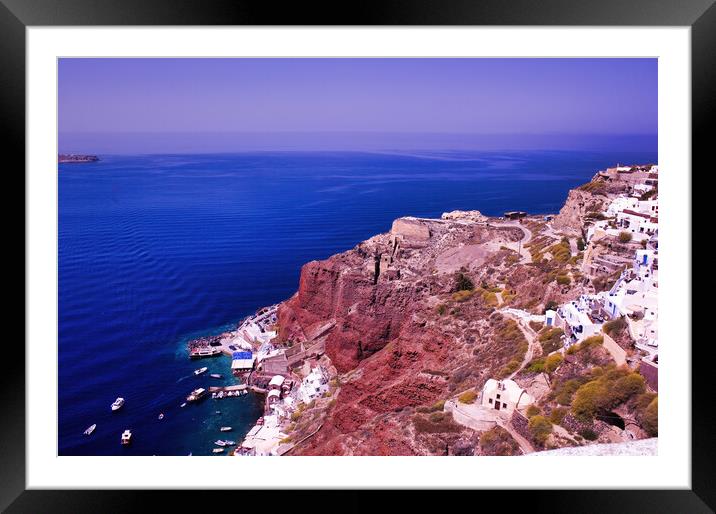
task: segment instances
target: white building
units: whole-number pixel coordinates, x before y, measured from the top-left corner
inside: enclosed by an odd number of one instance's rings
[[[298,396],[301,402],[308,403],[321,396],[329,390],[328,377],[320,366],[317,366],[303,379],[298,391]]]
[[[564,321],[568,328],[567,333],[571,338],[571,342],[577,342],[583,339],[597,334],[601,332],[602,323],[596,322],[590,316],[591,311],[595,309],[595,304],[598,300],[596,296],[592,296],[582,295],[578,300],[570,302],[559,307],[559,315]]]
[[[641,234],[652,235],[658,228],[658,218],[647,214],[628,209],[627,209],[617,213],[617,226],[633,234]]]
[[[607,216],[612,217],[617,216],[618,213],[626,209],[636,210],[639,203],[638,199],[633,197],[619,196],[612,201],[604,213]]]
[[[554,327],[556,323],[556,315],[557,315],[556,311],[552,310],[546,310],[545,315],[545,317],[544,321],[546,326],[550,327]]]
[[[510,415],[515,409],[520,410],[533,403],[534,399],[523,389],[512,380],[502,380],[488,379],[483,388],[481,394],[481,406],[505,412]]]
[[[281,375],[276,375],[270,380],[268,388],[271,390],[276,390],[280,391],[281,388],[285,380],[285,377]]]

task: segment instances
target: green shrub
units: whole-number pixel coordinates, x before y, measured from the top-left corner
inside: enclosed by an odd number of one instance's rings
[[[530,418],[537,415],[541,413],[541,412],[540,408],[533,404],[527,408],[526,413],[526,417]]]
[[[452,299],[457,302],[464,302],[471,298],[475,292],[474,290],[461,290],[452,294]]]
[[[577,241],[577,247],[579,252],[584,251],[586,247],[585,242],[582,238],[579,238]]]
[[[554,372],[560,365],[563,361],[562,355],[558,353],[550,355],[546,358],[544,365],[544,371],[550,374]]]
[[[514,359],[509,362],[498,372],[499,378],[504,378],[511,374],[517,370],[521,364],[521,360]]]
[[[609,335],[615,334],[615,335],[620,333],[627,328],[627,323],[626,319],[622,316],[614,319],[607,322],[603,325],[603,332]]]
[[[631,373],[616,380],[616,381],[611,389],[611,394],[610,403],[614,405],[618,405],[626,401],[634,396],[645,392],[645,380],[639,373]]]
[[[496,307],[498,304],[497,296],[494,292],[487,290],[482,290],[481,296],[483,300],[488,307]]]
[[[474,284],[472,280],[465,274],[461,272],[457,272],[455,276],[455,280],[454,291],[469,291],[474,289]]]
[[[547,310],[556,310],[559,305],[556,301],[552,300],[550,300],[545,304],[545,308],[544,312],[546,313]]]
[[[539,335],[538,340],[542,347],[543,352],[547,354],[551,353],[563,347],[563,345],[561,340],[564,332],[561,328],[545,328]]]
[[[529,372],[540,373],[545,371],[545,358],[538,358],[533,360],[527,365],[526,370]]]
[[[475,402],[477,398],[477,393],[473,390],[468,390],[458,396],[459,403],[460,402],[466,404],[471,404]]]
[[[541,415],[536,415],[531,417],[528,424],[530,434],[533,440],[540,445],[543,445],[552,432],[552,425],[548,419]]]
[[[496,426],[491,429],[482,433],[479,439],[479,445],[484,455],[501,456],[506,456],[519,454],[519,445],[509,433],[502,427]]]
[[[607,195],[607,186],[604,181],[598,180],[600,181],[592,181],[581,186],[577,188],[579,189],[588,192],[595,195]]]
[[[560,407],[556,407],[550,412],[549,419],[551,423],[556,424],[561,424],[568,411],[566,408]]]
[[[587,440],[592,441],[596,440],[598,438],[598,434],[593,430],[589,428],[586,428],[579,431],[580,436]]]
[[[622,243],[627,243],[631,241],[632,239],[632,235],[631,233],[626,231],[621,231],[618,237],[618,240]]]
[[[555,400],[561,405],[569,406],[572,403],[573,397],[576,392],[582,384],[582,380],[574,378],[560,384],[554,389]]]
[[[449,414],[442,412],[434,412],[430,414],[429,419],[432,423],[439,423],[445,421],[447,415],[449,418]]]
[[[644,379],[638,373],[630,371],[626,366],[618,367],[610,366],[604,369],[596,368],[592,369],[592,380],[579,387],[575,394],[571,405],[572,413],[576,418],[582,421],[591,421],[599,412],[610,410],[644,392],[645,388]]]
[[[571,284],[571,280],[569,276],[565,275],[558,275],[557,274],[556,279],[557,284],[562,285],[569,285]]]
[[[546,250],[552,254],[554,260],[558,262],[565,263],[571,258],[571,250],[570,245],[568,241],[563,240],[551,246]]]
[[[575,394],[571,406],[571,410],[576,419],[583,421],[591,421],[597,413],[602,407],[608,395],[608,391],[603,383],[596,381],[591,381],[581,386]]]
[[[655,397],[649,404],[643,413],[639,417],[639,421],[643,429],[652,437],[658,436],[658,397]]]
[[[438,315],[443,316],[447,311],[447,307],[445,304],[440,304],[436,309],[436,313],[437,311]]]
[[[415,415],[413,418],[413,424],[417,433],[438,433],[457,432],[461,431],[461,427],[453,421],[451,416],[441,413],[434,413],[430,415],[431,420],[420,415]]]
[[[579,343],[571,346],[567,349],[567,354],[572,355],[579,352],[593,348],[599,346],[603,344],[603,335],[595,335],[589,337],[585,339]]]

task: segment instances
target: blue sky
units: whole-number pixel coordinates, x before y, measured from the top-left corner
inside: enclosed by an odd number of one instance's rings
[[[656,149],[657,117],[657,59],[421,59],[61,59],[59,63],[59,151],[107,153],[135,153],[269,149],[405,149],[494,146],[499,147],[561,147],[640,143]]]

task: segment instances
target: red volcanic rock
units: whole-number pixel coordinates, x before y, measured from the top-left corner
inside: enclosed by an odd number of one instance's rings
[[[357,366],[359,362],[382,348],[397,335],[408,311],[407,307],[415,298],[411,288],[397,289],[390,283],[379,282],[375,285],[370,265],[373,257],[362,258],[353,250],[322,261],[314,261],[305,265],[302,269],[298,292],[280,307],[278,316],[281,338],[285,340],[304,341],[318,328],[330,321],[336,322],[326,338],[326,353],[340,372],[345,372]]]

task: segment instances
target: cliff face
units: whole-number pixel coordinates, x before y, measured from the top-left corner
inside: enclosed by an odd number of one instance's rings
[[[298,292],[280,307],[278,316],[280,339],[287,341],[310,341],[318,334],[325,338],[326,352],[339,374],[340,390],[320,432],[297,450],[296,454],[431,454],[449,444],[466,444],[457,430],[434,434],[417,434],[412,421],[413,408],[432,404],[469,387],[480,386],[515,357],[513,347],[495,335],[504,326],[492,314],[495,309],[495,296],[479,285],[494,287],[498,277],[519,295],[521,290],[538,288],[540,297],[545,293],[544,285],[530,282],[539,279],[541,273],[509,260],[524,233],[517,227],[476,221],[457,216],[457,219],[433,220],[400,219],[395,222],[390,233],[373,237],[351,250],[322,261],[310,262],[303,267]],[[459,269],[467,273],[478,287],[465,298],[454,296],[455,274]],[[326,333],[322,328],[328,324],[333,327]]]
[[[331,258],[327,260],[310,262],[302,268],[298,293],[279,308],[279,324],[282,338],[297,341],[308,341],[314,333],[328,322],[336,323],[330,334],[326,350],[333,363],[341,373],[354,368],[359,362],[382,348],[398,334],[406,316],[407,307],[418,294],[411,289],[395,287],[389,282],[374,283],[374,259],[359,249]]]
[[[607,196],[596,195],[590,192],[577,189],[573,189],[569,193],[566,201],[559,213],[554,219],[552,224],[554,228],[569,233],[578,234],[581,230],[584,218],[589,212],[600,212],[606,209],[610,200]]]

